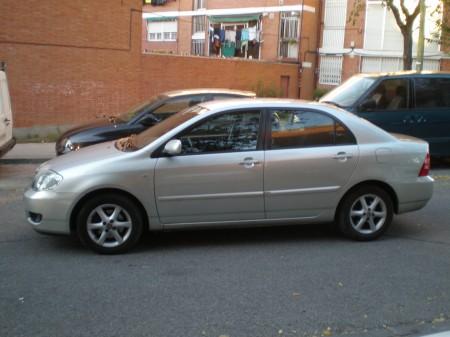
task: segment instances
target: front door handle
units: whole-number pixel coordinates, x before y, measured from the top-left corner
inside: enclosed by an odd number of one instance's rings
[[[343,162],[347,161],[347,160],[352,158],[352,154],[348,154],[345,152],[339,152],[332,158]]]
[[[260,164],[260,162],[256,160],[255,160],[251,157],[247,157],[246,159],[245,157],[243,161],[238,164],[247,168],[251,168],[255,167],[255,166]]]

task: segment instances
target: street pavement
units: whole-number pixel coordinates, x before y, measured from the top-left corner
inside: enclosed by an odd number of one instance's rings
[[[442,164],[431,172],[436,179],[434,197],[425,209],[416,212],[397,216],[389,232],[382,239],[372,242],[355,242],[344,239],[328,225],[278,227],[274,228],[211,230],[148,234],[137,249],[127,255],[105,256],[94,254],[72,238],[40,235],[34,232],[26,222],[23,211],[22,192],[29,183],[37,165],[11,161],[0,164],[0,336],[131,336],[212,336],[216,337],[265,336],[421,336],[450,330],[450,166]]]

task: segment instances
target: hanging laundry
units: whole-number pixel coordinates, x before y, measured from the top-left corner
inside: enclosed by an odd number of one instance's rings
[[[222,43],[225,42],[225,31],[226,30],[222,29],[220,31],[220,40]]]
[[[248,40],[252,41],[257,39],[257,30],[255,25],[254,27],[252,27],[248,28],[249,35]]]
[[[225,57],[234,57],[235,55],[235,43],[233,42],[227,42],[223,45],[222,50],[222,55]]]
[[[225,41],[232,42],[236,42],[236,31],[232,30],[226,30],[225,33]]]
[[[245,29],[242,29],[241,34],[241,41],[248,41],[249,39],[249,32],[247,28],[243,28]]]

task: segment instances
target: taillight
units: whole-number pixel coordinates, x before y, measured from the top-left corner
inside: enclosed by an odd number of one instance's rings
[[[424,161],[420,171],[419,173],[419,177],[426,176],[428,176],[430,169],[430,156],[428,152],[427,154]]]

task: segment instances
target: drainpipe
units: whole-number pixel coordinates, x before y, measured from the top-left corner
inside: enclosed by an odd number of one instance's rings
[[[301,63],[302,61],[300,57],[300,54],[302,47],[300,44],[302,40],[303,32],[303,26],[304,6],[304,0],[302,0],[302,9],[300,19],[300,32],[298,41],[299,49],[297,57],[298,71],[298,84],[297,82],[298,90],[298,98],[300,98],[301,93],[301,89],[302,71],[302,65]]]

